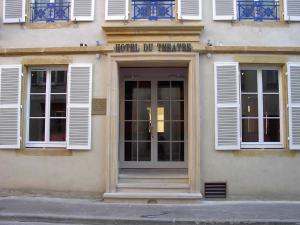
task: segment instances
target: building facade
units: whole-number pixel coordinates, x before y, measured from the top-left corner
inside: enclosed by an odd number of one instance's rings
[[[300,1],[294,0],[105,0],[1,0],[0,5],[1,10],[0,41],[0,185],[1,194],[9,191],[38,194],[99,197],[109,202],[142,202],[146,203],[167,202],[197,202],[207,198],[289,200],[300,200],[300,38]]]

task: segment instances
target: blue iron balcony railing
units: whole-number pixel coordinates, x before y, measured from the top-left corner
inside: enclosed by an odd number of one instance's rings
[[[279,19],[279,2],[275,0],[239,0],[238,2],[237,0],[238,6],[238,16],[239,20],[245,20],[264,21],[268,21],[266,20],[273,21],[278,21]]]
[[[64,21],[68,21],[70,18],[70,2],[59,2],[57,3],[32,3],[31,6],[31,22],[45,22],[50,23],[48,22]]]
[[[174,14],[175,8],[175,0],[132,0],[133,16],[132,18],[135,20],[142,19],[152,20],[167,19],[173,19],[175,18]]]

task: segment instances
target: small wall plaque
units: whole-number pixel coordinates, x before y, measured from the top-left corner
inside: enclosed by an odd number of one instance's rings
[[[92,101],[92,115],[106,115],[106,99],[98,98],[93,98]]]

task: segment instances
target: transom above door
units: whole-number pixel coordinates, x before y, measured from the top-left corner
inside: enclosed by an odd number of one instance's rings
[[[122,80],[120,94],[121,105],[120,116],[121,121],[120,126],[120,167],[127,168],[182,168],[186,167],[186,159],[187,155],[185,150],[187,147],[185,141],[187,137],[186,132],[186,125],[185,110],[186,106],[185,97],[185,82],[184,77],[168,77],[164,78],[146,77],[141,77],[143,76]]]

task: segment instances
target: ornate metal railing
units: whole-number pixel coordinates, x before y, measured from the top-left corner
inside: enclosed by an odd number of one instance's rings
[[[252,20],[257,21],[276,20],[274,21],[279,20],[279,2],[275,0],[240,0],[242,1],[237,1],[238,5],[238,16],[239,20]]]
[[[58,3],[32,3],[31,6],[31,22],[45,22],[50,23],[48,22],[63,21],[68,21],[70,18],[70,2],[60,2]]]
[[[175,0],[132,0],[132,7],[133,17],[131,17],[135,20],[142,19],[152,20],[167,19],[174,19],[175,17],[174,13],[175,9]]]

